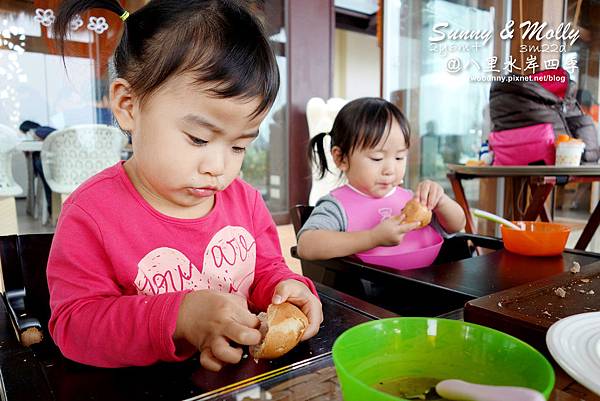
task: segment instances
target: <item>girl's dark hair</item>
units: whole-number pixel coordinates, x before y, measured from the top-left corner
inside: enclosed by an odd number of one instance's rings
[[[407,148],[410,146],[410,128],[407,120],[401,111],[393,104],[381,98],[366,97],[354,100],[346,104],[339,112],[336,117],[330,134],[331,138],[331,147],[336,146],[340,148],[342,158],[346,158],[355,151],[374,147],[382,141],[386,140],[389,134],[393,120],[397,121],[402,131]],[[311,162],[316,162],[321,179],[329,171],[323,141],[327,133],[320,133],[311,139],[309,146],[309,157]]]
[[[275,100],[279,86],[279,74],[274,55],[265,36],[262,25],[243,4],[234,0],[153,0],[126,18],[123,35],[114,53],[114,64],[117,76],[128,81],[133,91],[142,101],[174,75],[185,72],[191,73],[195,82],[212,96],[219,98],[262,99],[252,116],[256,116],[269,109]],[[60,5],[54,25],[54,30],[62,55],[70,22],[75,16],[93,8],[108,9],[120,16],[125,12],[117,0],[65,0]]]

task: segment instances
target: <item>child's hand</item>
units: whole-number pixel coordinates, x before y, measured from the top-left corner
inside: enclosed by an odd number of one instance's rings
[[[404,223],[405,216],[394,217],[384,220],[372,229],[371,232],[375,246],[395,246],[401,243],[405,234],[420,227],[419,222],[411,223]]]
[[[303,341],[312,337],[319,331],[319,327],[323,320],[322,305],[318,298],[314,295],[306,285],[298,280],[290,279],[280,282],[275,288],[274,294],[272,300],[272,304],[280,304],[284,302],[288,302],[297,306],[307,316],[309,323],[301,339]]]
[[[444,190],[442,186],[438,183],[428,180],[426,180],[419,183],[415,192],[415,197],[422,205],[426,206],[429,210],[433,210],[438,207],[439,203],[443,200],[444,196]]]
[[[246,299],[232,294],[226,294],[208,290],[188,292],[180,305],[176,328],[173,338],[177,344],[184,340],[200,351],[200,362],[203,367],[212,371],[219,371],[225,363],[238,363],[243,355],[242,349],[229,343],[231,342],[242,345],[257,345],[261,339],[261,335],[257,328],[260,322],[256,316],[249,312]]]

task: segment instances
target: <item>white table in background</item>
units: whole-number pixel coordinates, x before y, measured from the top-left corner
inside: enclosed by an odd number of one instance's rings
[[[28,140],[23,140],[17,144],[16,149],[23,152],[26,158],[28,187],[27,194],[27,202],[26,213],[34,217],[35,183],[34,185],[35,173],[33,163],[33,152],[41,152],[43,142],[39,140]]]

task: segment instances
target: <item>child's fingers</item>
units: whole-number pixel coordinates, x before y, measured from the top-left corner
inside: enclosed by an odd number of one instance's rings
[[[411,223],[403,224],[400,226],[400,232],[402,233],[406,233],[410,231],[414,230],[420,227],[420,222],[415,222]]]
[[[256,328],[260,326],[260,321],[257,316],[248,311],[247,307],[239,310],[233,317],[234,321],[244,326],[252,328]]]
[[[223,335],[227,338],[236,343],[242,345],[255,345],[259,343],[261,339],[261,335],[259,330],[253,329],[243,325],[236,322],[232,322],[225,327],[223,331]]]
[[[427,205],[431,184],[427,181],[422,181],[424,182],[420,183],[418,189],[417,187],[417,191],[419,202],[423,205]]]
[[[435,186],[431,189],[428,202],[427,207],[431,210],[435,208],[439,202],[443,194],[443,190],[444,189],[439,186]]]
[[[320,302],[316,299],[309,302],[306,314],[309,321],[309,325],[303,334],[301,340],[303,341],[308,339],[316,335],[319,330],[320,325],[323,321],[322,306]]]
[[[401,223],[406,219],[406,215],[404,214],[399,214],[401,215],[396,215],[391,217],[391,219],[395,221],[397,223]]]
[[[243,353],[242,348],[236,348],[231,346],[225,338],[219,336],[212,341],[211,348],[212,353],[216,359],[224,362],[233,364],[237,363],[241,360]]]
[[[212,353],[211,349],[207,347],[202,350],[200,356],[200,363],[205,369],[216,372],[220,371],[223,367],[223,363],[216,358]]]
[[[289,280],[285,280],[281,282],[276,286],[272,300],[272,304],[280,304],[284,302],[288,301],[289,298],[295,297],[301,295],[302,291],[301,285],[296,284],[303,284],[295,280],[291,279]]]

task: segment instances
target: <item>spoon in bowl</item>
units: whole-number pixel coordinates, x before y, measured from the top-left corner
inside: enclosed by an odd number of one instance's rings
[[[426,378],[409,393],[402,391],[399,395],[402,399],[420,401],[486,401],[545,401],[544,396],[539,392],[530,388],[510,386],[504,386],[476,384],[459,380],[452,379],[440,381],[431,387],[423,388],[423,384],[427,384],[427,381],[435,381],[435,379]]]
[[[471,208],[472,211],[475,216],[481,218],[500,224],[504,225],[515,230],[523,231],[525,227],[521,227],[497,215],[493,214],[489,212],[474,208]]]
[[[437,384],[435,389],[438,395],[448,400],[473,401],[545,401],[545,397],[539,392],[530,388],[506,386],[501,386],[474,384],[460,380],[443,380]]]

